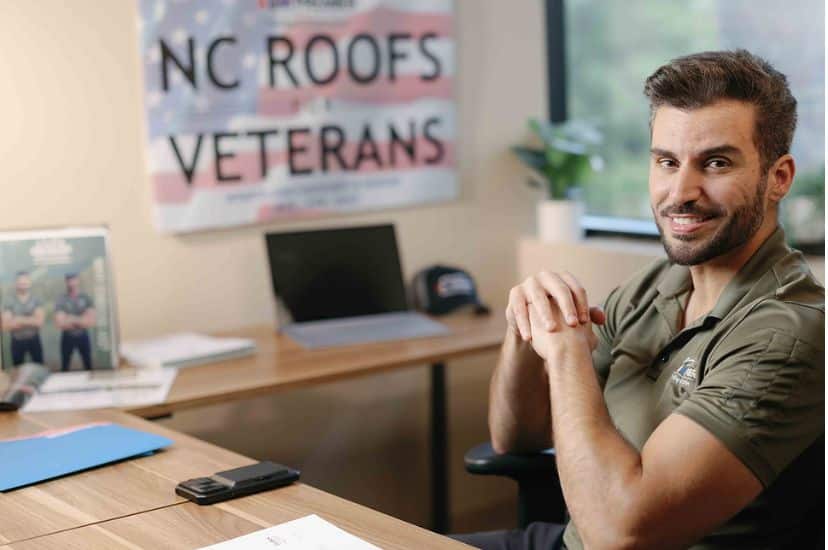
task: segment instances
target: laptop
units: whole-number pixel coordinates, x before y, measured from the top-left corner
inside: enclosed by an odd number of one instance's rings
[[[383,225],[294,232],[270,233],[265,236],[274,292],[291,315],[292,321],[279,329],[304,347],[311,349],[374,342],[446,335],[451,333],[446,326],[410,309],[407,303],[394,227],[389,224]]]

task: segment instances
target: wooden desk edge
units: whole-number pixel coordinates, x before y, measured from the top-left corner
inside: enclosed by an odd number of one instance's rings
[[[261,396],[284,390],[324,383],[385,372],[402,367],[410,367],[441,362],[460,357],[500,350],[501,340],[494,340],[473,346],[437,354],[403,359],[378,365],[372,365],[359,369],[348,368],[340,370],[335,370],[300,379],[263,384],[259,383],[234,390],[211,394],[170,400],[158,404],[124,409],[128,413],[145,418],[154,418],[169,415],[174,412],[197,407],[224,403],[245,398]]]
[[[354,534],[368,540],[380,538],[384,530],[372,531],[379,524],[405,526],[405,538],[413,537],[426,544],[428,540],[439,541],[438,547],[463,548],[462,544],[456,541],[441,540],[441,536],[424,528],[300,482],[292,484],[294,491],[301,491],[299,499],[292,497],[288,506],[282,505],[280,513],[291,509],[296,510],[308,503],[322,505],[321,511],[316,512],[312,509],[302,510],[302,516],[311,513],[319,513],[323,516],[333,515],[327,520],[342,528],[352,531],[355,524],[359,527]],[[77,418],[67,418],[51,413],[21,413],[22,417],[36,425],[46,428],[62,427],[68,423],[99,418],[111,421],[120,421],[127,425],[165,435],[173,439],[176,447],[180,445],[194,449],[203,446],[206,452],[219,452],[222,456],[216,459],[223,460],[226,453],[231,459],[254,460],[183,433],[154,424],[150,425],[143,420],[116,409],[103,409],[96,411],[86,411],[76,414]],[[15,549],[21,546],[27,548],[32,545],[38,548],[52,547],[71,533],[88,533],[90,528],[104,528],[132,520],[145,514],[154,514],[183,506],[196,506],[183,500],[135,513],[124,514],[18,540],[0,539],[0,550]],[[258,524],[262,528],[274,525],[291,518],[276,521],[273,517],[260,516],[244,508],[245,501],[252,499],[261,502],[273,499],[279,500],[282,493],[271,491],[214,505],[222,511]],[[162,478],[166,476],[152,468],[143,469]],[[361,522],[366,516],[370,516],[370,522]],[[129,547],[145,547],[139,543]],[[202,507],[193,508],[200,511]]]

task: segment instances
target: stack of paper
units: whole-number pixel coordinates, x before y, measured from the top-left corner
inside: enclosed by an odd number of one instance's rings
[[[291,550],[380,550],[379,548],[333,525],[314,514],[255,532],[217,544],[202,548],[202,550],[264,550],[268,549]]]
[[[177,373],[176,369],[155,369],[149,370],[123,369],[54,373],[50,375],[31,399],[22,407],[25,412],[144,406],[163,402],[168,394]]]
[[[177,333],[163,337],[144,341],[123,342],[121,352],[128,362],[136,366],[147,367],[185,367],[234,358],[254,354],[256,347],[254,341],[250,339],[236,338],[217,338],[194,333]]]

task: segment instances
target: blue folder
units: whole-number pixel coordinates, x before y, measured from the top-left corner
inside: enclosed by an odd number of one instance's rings
[[[145,455],[172,444],[168,438],[109,423],[101,423],[42,433],[29,437],[0,441],[0,491],[5,491],[139,455]]]

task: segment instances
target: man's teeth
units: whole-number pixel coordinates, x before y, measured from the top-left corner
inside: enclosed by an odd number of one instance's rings
[[[704,220],[701,218],[672,218],[673,222],[679,225],[686,225],[698,223],[702,222]]]

